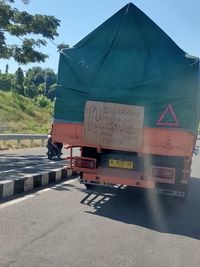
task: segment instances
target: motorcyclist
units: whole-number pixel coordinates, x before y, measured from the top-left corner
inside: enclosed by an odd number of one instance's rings
[[[48,138],[47,143],[48,152],[47,154],[52,156],[49,157],[52,157],[54,155],[59,157],[59,159],[61,154],[62,156],[62,152],[63,144],[59,142],[52,142],[52,138],[53,126],[52,126],[48,134]]]

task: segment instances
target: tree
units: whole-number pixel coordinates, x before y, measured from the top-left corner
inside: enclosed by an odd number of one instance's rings
[[[9,70],[9,66],[10,65],[6,64],[5,71],[6,74],[8,74]]]
[[[55,93],[57,84],[55,83],[56,84],[52,84],[49,89],[48,94],[48,98],[52,100],[50,101],[53,101],[55,97]]]
[[[0,90],[6,91],[10,91],[12,87],[13,79],[14,81],[14,74],[12,74],[0,73]]]
[[[45,82],[44,76],[44,72],[42,68],[40,67],[31,67],[33,68],[29,68],[26,73],[26,78],[32,82],[37,86],[40,84]]]
[[[44,83],[42,83],[38,85],[37,90],[38,95],[44,95],[45,93],[46,88],[46,84]]]
[[[15,73],[15,80],[13,84],[13,89],[19,93],[19,94],[24,95],[24,85],[23,87],[24,79],[24,75],[22,69],[19,67]]]
[[[58,34],[57,29],[60,25],[60,21],[53,16],[49,16],[40,14],[32,15],[24,11],[20,11],[12,6],[15,0],[0,0],[0,58],[8,59],[13,58],[18,62],[24,64],[31,62],[44,62],[48,56],[37,49],[43,46],[47,46],[47,40],[53,40]],[[6,34],[8,34],[14,37],[18,38],[19,44],[13,44],[11,45],[7,43]],[[28,0],[23,0],[24,3],[28,3]],[[37,39],[38,35],[43,37]],[[29,38],[26,36],[30,36]]]
[[[37,89],[34,83],[31,82],[29,83],[24,82],[24,94],[26,97],[33,98],[37,96],[37,94],[38,96]]]
[[[50,68],[43,69],[40,67],[32,67],[34,68],[29,68],[26,73],[26,77],[25,80],[30,83],[34,83],[37,88],[37,90],[38,94],[42,94],[48,96],[49,89],[52,84],[56,83],[57,77],[57,76],[54,71]]]
[[[55,84],[57,80],[57,76],[54,71],[50,68],[46,68],[45,70],[44,68],[45,74],[45,82],[46,86],[45,91],[45,95],[49,97],[49,92],[51,85]]]

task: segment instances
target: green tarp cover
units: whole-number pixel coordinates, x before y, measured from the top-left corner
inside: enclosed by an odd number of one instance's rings
[[[177,118],[179,125],[174,127],[196,131],[199,118],[199,59],[188,55],[181,49],[149,18],[144,13],[131,3],[129,3],[83,39],[70,49],[64,49],[60,55],[58,75],[58,84],[56,92],[55,109],[54,117],[56,122],[83,122],[84,118],[84,107],[87,100],[145,106],[144,127],[172,127],[170,126],[158,126],[157,123],[169,104],[173,107],[165,113],[162,122],[169,122],[174,123]]]

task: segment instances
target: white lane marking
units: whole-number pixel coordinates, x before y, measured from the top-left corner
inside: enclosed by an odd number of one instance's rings
[[[21,202],[35,197],[39,195],[41,195],[46,192],[50,191],[58,187],[61,187],[62,185],[71,184],[75,183],[77,180],[77,178],[70,180],[60,183],[49,188],[42,189],[33,194],[29,194],[22,197],[16,198],[18,199],[11,200],[7,202],[0,204],[0,210],[13,205],[17,204]]]

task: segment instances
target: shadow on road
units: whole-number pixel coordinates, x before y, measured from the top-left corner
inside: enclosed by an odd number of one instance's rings
[[[51,171],[52,169],[62,167],[66,165],[66,161],[62,159],[63,160],[52,159],[54,160],[47,160],[49,159],[45,156],[47,155],[38,155],[30,154],[22,155],[4,154],[6,155],[2,154],[0,156],[0,180],[13,179],[18,179],[22,178],[26,175],[31,175],[36,173],[45,172]]]
[[[196,239],[200,239],[200,179],[196,178],[191,178],[191,183],[188,197],[185,201],[177,198],[164,195],[160,196],[152,192],[128,187],[123,189],[113,188],[95,187],[90,190],[85,190],[87,194],[81,201],[82,204],[91,206],[95,208],[95,212],[89,212],[93,214],[109,218],[113,220],[121,221],[128,224],[132,224],[147,228],[164,233],[176,234],[191,237]]]

